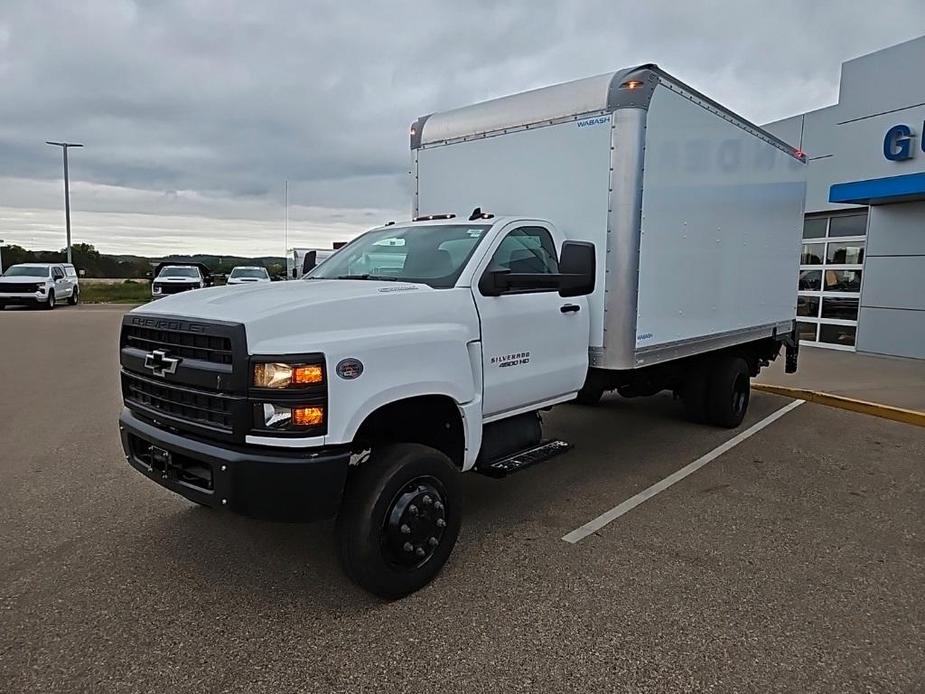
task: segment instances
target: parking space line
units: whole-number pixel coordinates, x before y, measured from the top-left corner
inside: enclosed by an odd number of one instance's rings
[[[569,543],[574,544],[594,533],[649,499],[690,475],[744,441],[805,402],[805,400],[795,400],[761,420],[744,431],[689,464],[578,528],[560,538]]]

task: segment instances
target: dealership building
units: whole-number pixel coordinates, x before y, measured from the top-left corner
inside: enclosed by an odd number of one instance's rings
[[[801,343],[836,349],[925,359],[925,120],[925,36],[846,62],[842,65],[838,103],[763,126],[768,130],[806,153],[808,163],[806,201],[798,301],[798,315]]]

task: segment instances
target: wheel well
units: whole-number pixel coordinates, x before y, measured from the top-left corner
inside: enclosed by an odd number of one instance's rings
[[[403,443],[419,443],[439,450],[448,456],[459,468],[464,463],[465,441],[462,417],[456,402],[448,396],[436,395],[426,395],[401,400],[382,406],[369,414],[357,431],[354,441],[363,446],[373,445],[378,442]]]

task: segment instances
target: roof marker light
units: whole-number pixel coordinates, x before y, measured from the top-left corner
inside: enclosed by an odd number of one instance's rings
[[[637,89],[643,86],[643,82],[639,80],[630,80],[621,84],[621,88],[633,89]]]

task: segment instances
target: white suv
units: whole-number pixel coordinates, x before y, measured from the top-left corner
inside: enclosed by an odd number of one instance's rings
[[[77,272],[72,264],[26,263],[11,266],[0,277],[0,310],[10,304],[41,306],[47,309],[53,309],[57,303],[66,299],[69,304],[74,305],[79,301],[79,286]]]

